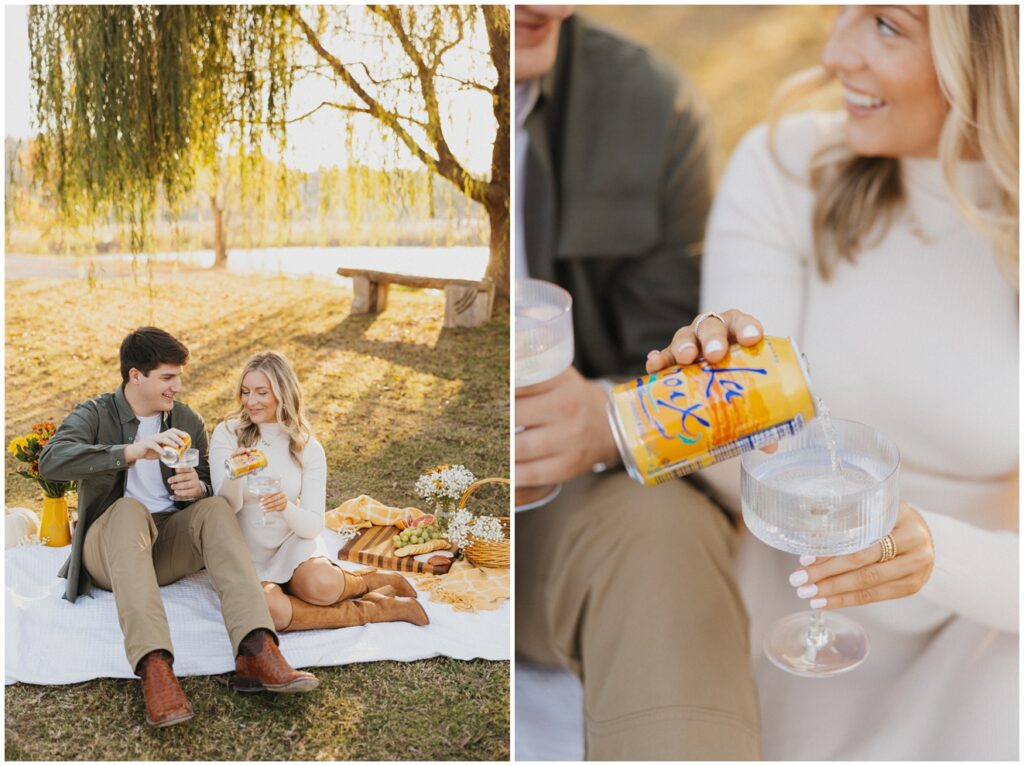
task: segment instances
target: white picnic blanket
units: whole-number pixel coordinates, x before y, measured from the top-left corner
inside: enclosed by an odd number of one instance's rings
[[[515,678],[515,706],[516,714],[515,737],[515,761],[582,761],[584,757],[583,689],[578,679],[567,670],[543,667],[517,658]]]
[[[101,677],[134,678],[125,654],[113,594],[94,588],[94,598],[82,597],[74,604],[62,599],[65,582],[56,575],[71,548],[49,548],[37,544],[7,549],[5,555],[5,683],[70,684]],[[330,666],[382,660],[408,661],[443,656],[459,659],[510,660],[510,609],[508,601],[500,609],[475,613],[458,612],[445,604],[433,603],[424,593],[420,599],[431,621],[429,626],[420,627],[405,623],[384,623],[341,629],[288,633],[281,635],[281,652],[294,667]],[[205,571],[161,589],[175,651],[175,673],[182,676],[219,674],[234,670],[234,659],[220,612],[218,598]],[[343,538],[326,529],[328,550],[338,550]],[[342,567],[360,569],[344,561]]]

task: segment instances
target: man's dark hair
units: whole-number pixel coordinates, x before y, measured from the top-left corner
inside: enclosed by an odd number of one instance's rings
[[[189,357],[189,351],[182,343],[168,333],[156,327],[140,327],[128,334],[124,339],[120,347],[120,364],[123,384],[129,381],[129,373],[132,368],[137,369],[146,376],[153,370],[162,364],[185,365]]]

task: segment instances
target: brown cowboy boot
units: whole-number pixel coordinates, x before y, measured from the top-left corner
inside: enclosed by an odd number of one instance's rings
[[[195,713],[172,670],[170,655],[162,650],[157,650],[147,654],[139,663],[137,671],[142,680],[142,690],[146,708],[146,720],[149,725],[156,727],[165,727],[189,721]]]
[[[417,591],[401,574],[390,572],[386,573],[375,570],[356,572],[341,570],[344,576],[344,586],[338,601],[342,601],[360,597],[367,593],[389,585],[394,588],[397,597],[417,598]]]
[[[285,630],[290,631],[350,627],[373,623],[403,621],[422,626],[429,625],[429,619],[424,609],[417,600],[398,599],[388,593],[388,587],[365,594],[363,598],[341,601],[330,606],[319,606],[311,604],[289,595],[292,606],[292,618]]]
[[[232,687],[238,692],[256,692],[264,690],[274,692],[303,692],[310,691],[318,686],[319,681],[313,674],[293,669],[281,654],[272,634],[268,630],[258,629],[249,634],[242,642],[240,653],[236,659],[236,671]]]

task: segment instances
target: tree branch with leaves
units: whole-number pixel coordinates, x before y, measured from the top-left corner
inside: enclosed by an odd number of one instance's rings
[[[158,199],[162,196],[172,207],[192,190],[198,171],[223,165],[224,141],[242,158],[238,168],[262,167],[264,138],[276,142],[283,156],[289,125],[329,105],[345,120],[372,118],[423,166],[486,209],[491,230],[488,276],[495,281],[499,294],[508,295],[508,250],[510,70],[509,11],[505,6],[371,6],[366,8],[274,6],[36,6],[28,14],[36,120],[39,130],[36,166],[65,221],[82,221],[112,215],[130,230],[133,248],[141,248]],[[451,86],[490,94],[496,126],[488,174],[471,173],[450,145],[439,88]],[[379,71],[382,62],[350,61],[329,49],[337,41],[322,34],[332,18],[343,26],[346,14],[362,12],[379,21],[381,34],[398,46],[407,60],[400,71]],[[288,105],[297,76],[321,76],[326,69],[352,99],[330,97],[298,117],[288,117]],[[475,53],[467,41],[483,22],[489,47],[486,69],[476,76],[448,70],[449,58]],[[414,83],[418,102],[411,112],[387,101],[387,89],[402,87],[409,96]],[[260,195],[261,186],[239,180],[244,194]],[[211,205],[217,207],[215,191],[211,190]]]

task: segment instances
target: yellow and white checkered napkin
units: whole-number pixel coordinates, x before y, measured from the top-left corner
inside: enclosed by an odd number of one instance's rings
[[[426,513],[419,509],[410,507],[402,508],[390,507],[366,495],[361,495],[343,503],[336,508],[326,512],[326,526],[335,531],[340,531],[344,528],[353,529],[367,528],[374,525],[388,526],[393,525],[398,521],[405,518],[422,516]]]
[[[510,570],[506,568],[500,569],[475,567],[463,560],[454,563],[446,575],[415,575],[413,579],[418,590],[429,592],[432,601],[450,604],[455,610],[472,612],[498,609],[504,601],[510,597]]]

